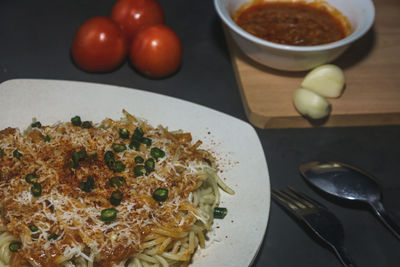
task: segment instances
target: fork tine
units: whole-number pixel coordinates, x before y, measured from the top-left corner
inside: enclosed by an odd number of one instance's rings
[[[291,192],[293,195],[297,196],[297,198],[303,199],[307,202],[313,206],[321,208],[327,208],[324,205],[317,201],[313,199],[312,199],[303,193],[300,192],[296,190],[292,187],[289,186],[288,188]]]
[[[280,193],[286,200],[291,202],[293,206],[294,205],[298,207],[296,208],[300,208],[302,209],[306,208],[306,205],[304,205],[303,201],[291,193],[290,191],[286,190],[281,190]]]
[[[282,194],[282,192],[274,189],[272,191],[272,197],[281,204],[292,212],[297,210],[298,208],[293,202]]]
[[[300,208],[303,209],[310,208],[314,208],[314,204],[313,206],[312,203],[306,202],[308,201],[304,199],[295,194],[289,190],[286,190],[281,193],[285,195],[287,199],[289,199],[294,203]]]

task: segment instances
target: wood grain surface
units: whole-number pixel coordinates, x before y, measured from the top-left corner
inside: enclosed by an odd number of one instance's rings
[[[346,85],[343,95],[337,99],[330,99],[332,106],[332,111],[329,117],[322,121],[310,121],[300,115],[295,109],[292,103],[292,95],[294,90],[299,87],[307,72],[288,72],[278,71],[261,65],[247,57],[236,45],[227,31],[225,31],[230,52],[244,107],[249,121],[255,126],[261,128],[294,128],[346,126],[381,125],[400,125],[400,0],[380,0],[374,2],[376,10],[376,16],[374,26],[366,35],[357,41],[342,55],[333,63],[344,69],[346,80]]]

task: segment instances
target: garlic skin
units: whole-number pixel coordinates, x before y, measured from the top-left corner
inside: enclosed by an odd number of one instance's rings
[[[301,87],[308,89],[324,97],[332,98],[336,98],[340,96],[344,88],[345,82],[345,78],[344,73],[342,69],[335,65],[329,64],[325,64],[327,65],[322,65],[314,69],[308,73],[301,84]]]
[[[329,115],[331,110],[331,106],[330,102],[323,97],[316,93],[310,90],[303,88],[299,88],[294,91],[293,97],[293,101],[294,105],[298,112],[299,112],[303,115],[312,119],[321,119]]]

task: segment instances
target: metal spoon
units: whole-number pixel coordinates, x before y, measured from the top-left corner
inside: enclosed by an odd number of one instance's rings
[[[300,172],[307,181],[321,190],[341,199],[352,200],[368,203],[375,213],[392,233],[400,240],[400,225],[394,220],[392,216],[387,213],[381,201],[381,192],[380,187],[375,177],[355,167],[339,162],[321,162],[315,161],[313,162],[304,163],[300,165]]]

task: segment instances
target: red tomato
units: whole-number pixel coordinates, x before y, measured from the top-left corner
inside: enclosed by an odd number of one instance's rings
[[[166,26],[159,24],[161,25],[156,25],[145,28],[137,33],[132,40],[130,47],[130,59],[133,65],[142,73],[151,77],[158,78],[167,76],[175,72],[180,66],[182,59],[182,45],[180,40],[173,30]]]
[[[155,0],[119,0],[114,6],[111,12],[111,16],[110,17],[120,25],[130,41],[134,34],[144,27],[164,23],[164,13],[162,8],[160,4]]]
[[[86,21],[80,26],[75,35],[72,44],[72,57],[77,65],[84,70],[91,72],[104,72],[112,70],[121,64],[126,57],[128,48],[126,39],[121,29],[118,24],[109,18],[105,17],[95,17]]]

